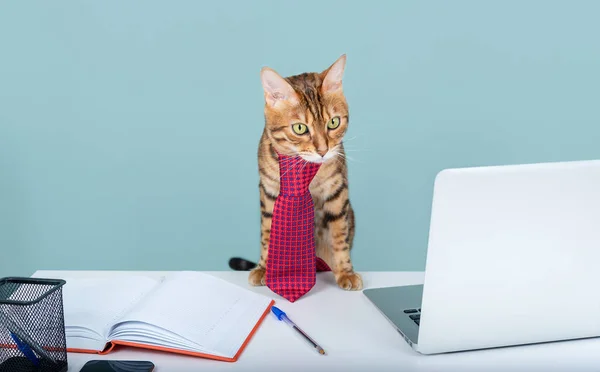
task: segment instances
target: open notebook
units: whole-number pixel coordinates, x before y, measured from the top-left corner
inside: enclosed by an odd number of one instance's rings
[[[117,345],[147,348],[232,362],[236,360],[272,306],[274,300],[208,274],[193,272],[176,272],[157,280],[142,276],[116,276],[112,278],[60,278],[68,281],[63,289],[67,350],[73,352],[107,354]]]

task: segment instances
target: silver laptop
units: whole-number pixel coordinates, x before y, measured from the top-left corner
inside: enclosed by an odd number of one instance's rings
[[[439,173],[435,179],[424,281],[422,285],[366,289],[362,292],[417,352],[424,354],[432,354],[598,337],[600,331],[600,161],[575,161],[551,163],[448,169]]]

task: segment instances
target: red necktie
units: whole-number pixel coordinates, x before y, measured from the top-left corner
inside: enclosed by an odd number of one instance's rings
[[[266,284],[272,291],[293,302],[312,289],[316,280],[316,271],[330,271],[329,266],[322,260],[316,256],[315,249],[314,226],[314,205],[309,189],[310,184],[320,167],[318,163],[308,162],[299,157],[292,157],[279,155],[280,183],[280,192],[274,204],[265,277]]]

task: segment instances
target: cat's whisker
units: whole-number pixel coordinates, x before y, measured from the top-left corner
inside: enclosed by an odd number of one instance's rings
[[[280,181],[282,180],[280,179],[289,173],[292,169],[293,171],[296,166],[301,164],[306,161],[303,160],[305,159],[299,158],[297,159],[295,159],[290,168],[282,175],[280,175],[279,180]]]
[[[341,142],[343,143],[354,140],[359,137],[357,136],[352,136],[354,137],[346,138]]]
[[[339,153],[335,155],[337,155],[341,158],[345,160],[349,160],[355,162],[362,163],[364,162],[358,161],[344,153]]]
[[[370,149],[365,147],[353,146],[344,146],[344,150],[352,151],[356,151],[365,150],[370,151]]]
[[[305,161],[304,164],[300,170],[300,172],[302,172],[309,162],[307,161]]]
[[[293,170],[293,169],[296,165],[297,164],[293,164],[285,173],[281,174],[280,174],[279,178],[279,182],[281,182],[281,179],[286,176],[289,172]]]
[[[336,156],[337,158],[341,158],[341,159],[345,160],[346,158],[345,154],[337,153]]]
[[[333,160],[334,160],[339,164],[342,166],[344,166],[344,164],[338,157],[334,157]]]
[[[301,169],[300,171],[301,173],[304,169],[310,162],[305,160],[304,163],[304,164]]]
[[[347,159],[354,162],[363,163],[362,161],[359,161],[347,155],[345,155],[346,159]]]

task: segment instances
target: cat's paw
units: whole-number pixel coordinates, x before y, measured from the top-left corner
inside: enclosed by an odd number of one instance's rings
[[[253,269],[252,269],[249,274],[248,280],[250,285],[255,286],[264,286],[265,284],[265,278],[266,270],[263,268],[258,267]]]
[[[359,274],[354,272],[349,273],[341,273],[338,277],[337,275],[336,281],[339,287],[345,290],[352,290],[354,291],[363,289],[363,283],[362,278]]]

